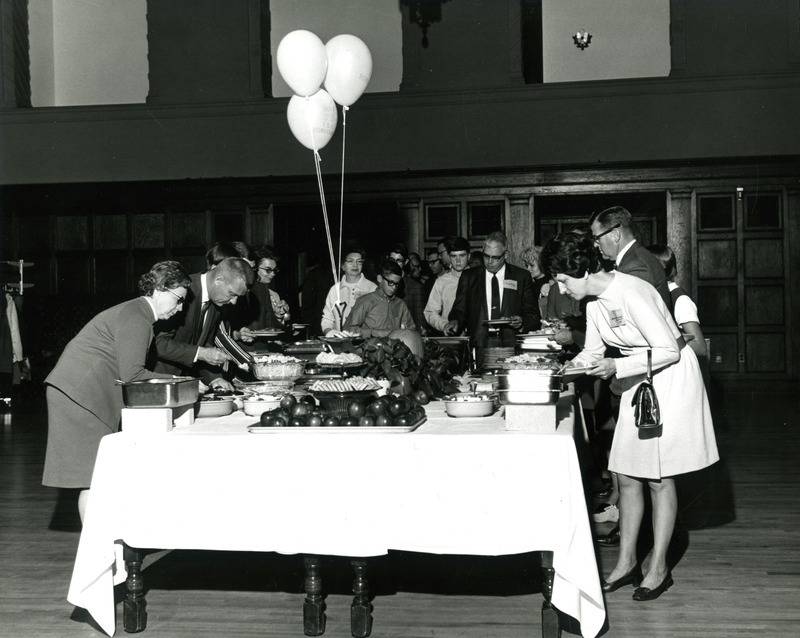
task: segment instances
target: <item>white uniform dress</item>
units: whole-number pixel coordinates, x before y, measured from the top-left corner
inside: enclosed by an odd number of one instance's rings
[[[623,356],[617,359],[617,377],[622,383],[623,392],[608,465],[609,470],[629,476],[651,479],[674,476],[704,468],[719,460],[709,405],[697,357],[691,349],[677,345],[680,333],[669,311],[655,288],[637,277],[616,272],[613,281],[601,295],[586,305],[587,329],[585,347],[574,361],[587,363],[604,356],[606,346],[618,347]],[[663,427],[661,437],[640,439],[631,403],[637,387],[646,376],[648,348],[652,350],[653,382],[661,411]]]

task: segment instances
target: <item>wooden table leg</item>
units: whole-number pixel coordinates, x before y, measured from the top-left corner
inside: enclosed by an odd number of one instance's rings
[[[367,564],[367,560],[350,560],[354,571],[353,591],[354,597],[351,606],[351,634],[356,638],[365,638],[371,635],[372,621],[372,606],[369,601],[368,590],[368,581],[366,577]]]
[[[320,571],[320,560],[318,556],[304,556],[306,571],[304,584],[306,595],[303,608],[304,632],[305,636],[318,636],[323,634],[325,630],[325,603],[322,594],[322,581]]]
[[[123,554],[127,570],[126,587],[127,591],[123,609],[123,624],[125,632],[134,633],[145,631],[147,624],[147,617],[143,578],[141,572],[142,554],[138,549],[123,545]]]
[[[542,585],[542,592],[544,597],[544,601],[542,607],[542,634],[543,638],[561,638],[561,630],[558,613],[551,601],[553,586],[555,572],[553,568],[553,551],[541,551],[541,562],[544,579]]]

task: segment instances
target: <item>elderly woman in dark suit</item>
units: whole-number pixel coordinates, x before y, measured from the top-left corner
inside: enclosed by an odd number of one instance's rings
[[[119,431],[123,403],[121,389],[116,383],[117,379],[127,382],[156,378],[172,378],[172,374],[159,374],[146,369],[145,363],[154,338],[153,322],[171,317],[182,307],[191,278],[177,261],[163,261],[155,264],[139,281],[141,296],[108,309],[95,316],[67,345],[54,369],[45,381],[49,427],[43,481],[44,485],[65,488],[82,488],[78,503],[79,511],[83,519],[96,455],[102,436]]]

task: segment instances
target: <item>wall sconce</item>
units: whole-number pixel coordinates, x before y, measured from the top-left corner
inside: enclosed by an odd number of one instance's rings
[[[411,22],[416,24],[421,28],[423,36],[422,41],[423,48],[427,48],[429,44],[427,34],[428,28],[435,22],[441,21],[442,17],[442,4],[449,0],[403,0],[403,2],[409,6],[409,17]]]
[[[573,36],[573,40],[576,46],[583,51],[590,44],[592,37],[585,29],[581,29]]]

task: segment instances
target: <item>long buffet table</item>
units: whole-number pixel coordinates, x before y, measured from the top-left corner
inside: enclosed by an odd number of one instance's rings
[[[439,401],[426,406],[427,421],[411,433],[313,431],[303,427],[253,435],[246,428],[257,420],[240,412],[216,419],[202,419],[159,435],[136,437],[124,432],[104,437],[96,461],[89,501],[68,596],[69,602],[87,609],[107,634],[115,633],[114,586],[127,577],[116,543],[138,548],[262,551],[309,555],[331,555],[360,558],[386,554],[388,550],[496,556],[538,551],[553,552],[552,605],[579,620],[584,636],[596,636],[604,624],[605,613],[579,465],[573,440],[574,410],[569,397],[559,403],[558,428],[553,435],[506,431],[501,414],[479,419],[450,419]]]

